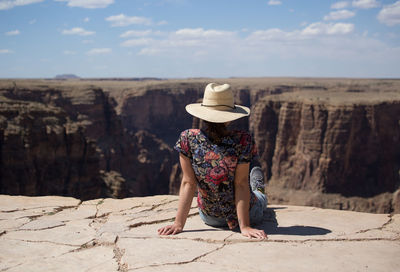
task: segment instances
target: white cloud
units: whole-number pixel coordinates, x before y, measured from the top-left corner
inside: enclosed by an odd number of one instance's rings
[[[87,52],[87,55],[101,55],[108,54],[112,52],[112,49],[108,48],[95,48],[91,49],[91,50]]]
[[[92,9],[100,8],[104,8],[114,3],[114,0],[56,0],[54,1],[61,2],[68,2],[68,4],[67,5],[71,7],[78,7]]]
[[[371,76],[376,77],[382,74],[384,67],[400,67],[395,62],[400,63],[400,48],[393,47],[389,46],[378,40],[360,35],[303,35],[302,31],[296,31],[286,32],[282,30],[276,30],[273,35],[269,35],[270,40],[265,40],[263,36],[257,35],[252,35],[252,40],[247,39],[246,46],[241,43],[241,47],[249,46],[249,49],[245,49],[248,54],[248,59],[253,55],[252,64],[253,67],[257,67],[258,62],[260,70],[264,68],[266,63],[275,63],[270,71],[272,73],[280,70],[283,75],[287,75],[292,71],[299,76],[299,69],[304,72],[300,72],[300,74],[322,75],[345,76]],[[265,33],[271,33],[271,31],[266,30]],[[317,69],[306,70],[312,67]],[[291,69],[292,66],[297,68]],[[257,73],[256,69],[253,73]]]
[[[1,1],[0,4],[0,10],[5,10],[13,8],[17,6],[22,6],[37,3],[45,1],[43,0],[8,0],[6,1]]]
[[[190,29],[192,28],[184,28],[186,29],[181,29],[176,31],[175,34],[176,35],[181,38],[206,38],[225,37],[234,35],[234,32],[227,31],[211,30],[205,30],[202,28]]]
[[[9,54],[14,52],[8,49],[0,49],[0,54]]]
[[[139,30],[141,31],[135,30],[130,30],[125,32],[120,35],[121,38],[135,37],[139,37],[151,35],[153,33],[152,30]]]
[[[180,48],[178,47],[189,48],[197,47],[201,48],[205,46],[211,50],[214,50],[211,48],[217,48],[223,45],[226,47],[231,46],[236,38],[236,32],[217,30],[212,29],[208,30],[204,30],[203,28],[187,28],[183,29],[180,29],[176,31],[169,34],[166,40],[161,41],[162,45],[163,46],[168,48],[173,47]]]
[[[82,28],[76,27],[69,30],[64,30],[63,29],[62,34],[67,35],[73,35],[86,36],[93,35],[96,33],[92,31],[88,31]]]
[[[82,20],[85,22],[89,22],[90,20],[90,18],[88,17],[86,17]]]
[[[151,23],[151,19],[144,17],[130,16],[132,17],[127,16],[123,14],[119,14],[119,15],[110,16],[105,19],[107,21],[111,22],[111,24],[113,27],[117,27],[128,26],[133,24],[146,25],[150,25]]]
[[[141,38],[139,39],[132,39],[125,41],[122,44],[121,42],[121,46],[126,47],[128,47],[141,46],[150,44],[153,40],[154,39]]]
[[[273,29],[261,30],[255,31],[251,33],[247,39],[250,41],[264,42],[265,41],[281,41],[286,40],[284,41],[291,40],[295,40],[301,38],[299,35],[299,31],[290,32],[286,32],[280,29],[276,28],[271,28]]]
[[[281,1],[277,0],[270,0],[268,3],[268,5],[280,5],[283,3]]]
[[[183,77],[188,76],[210,75],[219,76],[263,76],[267,75],[328,76],[381,76],[397,67],[400,62],[400,49],[383,43],[375,38],[351,33],[355,29],[353,24],[318,22],[320,23],[309,24],[292,31],[286,31],[277,28],[245,32],[228,32],[217,29],[179,29],[156,38],[151,35],[136,39],[131,42],[130,52],[160,64],[161,67],[168,63],[170,71],[170,75]],[[382,65],[391,68],[385,70]]]
[[[337,37],[342,36],[349,34],[354,30],[354,24],[338,23],[330,23],[316,22],[308,25],[301,30],[296,30],[287,32],[277,28],[273,28],[265,30],[260,30],[252,32],[246,39],[249,42],[253,44],[256,43],[263,43],[268,41],[290,43],[303,42],[307,40],[314,40],[321,39],[325,37],[333,36]]]
[[[20,31],[18,30],[12,30],[14,31],[9,31],[4,34],[8,36],[13,36],[21,34],[20,33]]]
[[[400,1],[398,1],[394,3],[395,4],[384,6],[382,9],[379,13],[377,17],[380,22],[385,24],[389,26],[393,26],[399,24],[400,24]]]
[[[336,24],[330,23],[328,24],[320,22],[315,23],[311,24],[304,29],[303,28],[302,34],[307,35],[339,35],[352,33],[354,29],[354,25],[349,23],[334,23]]]
[[[368,9],[375,8],[380,6],[380,3],[375,0],[356,0],[352,1],[352,6],[358,8],[364,9]]]
[[[34,20],[29,21],[29,24],[34,24],[38,21],[36,19],[32,19]]]
[[[331,5],[331,9],[343,9],[347,7],[348,7],[349,3],[346,1],[340,1],[338,2],[337,2]]]
[[[223,31],[210,29],[209,31],[202,28],[197,28],[193,29],[189,28],[185,28],[169,33],[153,33],[151,37],[145,38],[140,38],[128,40],[122,43],[121,46],[128,47],[135,47],[139,50],[136,54],[151,56],[166,54],[168,56],[176,55],[177,57],[184,56],[198,58],[205,53],[219,51],[219,49],[223,48],[223,52],[219,53],[219,55],[227,53],[233,45],[238,42],[238,37],[236,32]],[[152,37],[158,34],[158,38]],[[197,53],[201,51],[203,53]]]
[[[329,15],[324,16],[324,20],[341,20],[350,18],[355,16],[355,12],[354,12],[347,10],[340,10],[336,11],[333,11],[328,14]]]

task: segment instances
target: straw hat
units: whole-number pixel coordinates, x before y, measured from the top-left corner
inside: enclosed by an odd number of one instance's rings
[[[251,110],[247,107],[234,104],[233,94],[230,88],[230,85],[228,84],[219,85],[215,83],[211,83],[206,86],[202,103],[187,104],[186,111],[190,114],[203,120],[215,123],[223,123],[235,120],[249,115]]]

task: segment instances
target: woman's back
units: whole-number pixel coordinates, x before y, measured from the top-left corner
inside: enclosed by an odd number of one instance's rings
[[[199,129],[189,129],[182,132],[175,146],[175,149],[190,159],[198,184],[198,206],[204,214],[220,218],[225,218],[229,227],[234,228],[237,224],[237,217],[235,209],[234,188],[234,176],[237,165],[241,163],[249,163],[256,154],[255,146],[249,133],[245,131],[233,131],[222,138],[218,144],[211,140],[206,133]],[[254,202],[254,196],[252,193],[250,204]]]

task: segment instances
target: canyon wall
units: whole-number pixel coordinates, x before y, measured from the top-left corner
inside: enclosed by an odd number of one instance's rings
[[[149,132],[140,130],[127,133],[114,109],[115,101],[98,87],[84,84],[65,85],[59,82],[24,81],[14,82],[2,83],[0,93],[0,193],[5,194],[40,195],[62,195],[88,199],[109,196],[116,197],[139,196],[168,193],[169,177],[169,170],[172,166],[171,149]]]
[[[330,206],[334,202],[336,207],[359,210],[366,209],[374,209],[381,212],[393,210],[398,200],[396,195],[392,195],[400,186],[400,102],[396,94],[366,93],[329,93],[316,91],[314,92],[298,92],[275,96],[266,96],[256,104],[250,121],[259,149],[259,154],[275,200],[280,199],[285,202],[290,202],[290,196],[286,190],[309,192],[309,197],[303,199],[301,204],[311,204],[321,206]],[[321,194],[326,194],[325,200],[321,199]],[[314,192],[319,197],[312,197]]]
[[[99,158],[96,154],[95,146],[91,142],[87,141],[79,127],[67,122],[68,116],[57,108],[51,107],[44,108],[38,103],[31,103],[27,102],[17,103],[11,101],[1,101],[0,114],[1,118],[0,143],[1,160],[0,167],[0,192],[10,194],[35,195],[57,194],[81,196],[90,195],[99,195],[104,188],[98,175],[91,176],[92,172],[98,173]]]
[[[196,123],[184,109],[186,104],[198,101],[202,96],[205,85],[212,81],[231,84],[237,103],[251,107],[252,111],[251,117],[241,119],[233,123],[233,127],[248,129],[253,133],[268,184],[268,196],[271,202],[307,205],[322,207],[374,212],[400,212],[399,174],[400,166],[400,82],[393,80],[321,79],[279,79],[232,79],[147,80],[141,81],[97,80],[0,80],[0,194],[46,195],[50,194],[70,196],[86,199],[108,196],[119,198],[123,197],[173,193],[178,194],[181,174],[176,153],[172,148],[180,132]]]

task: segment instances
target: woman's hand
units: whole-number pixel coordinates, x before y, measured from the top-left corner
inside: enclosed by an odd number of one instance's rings
[[[183,228],[183,227],[175,223],[173,225],[169,225],[158,229],[158,234],[161,235],[174,235],[179,233],[182,232]]]
[[[266,239],[268,238],[264,231],[262,230],[256,229],[249,227],[244,227],[246,228],[241,228],[241,234],[249,238]]]

